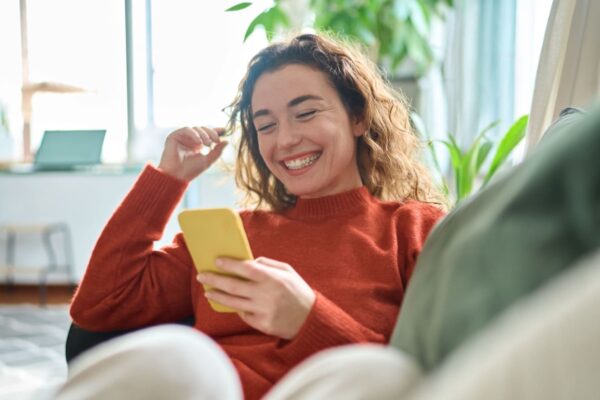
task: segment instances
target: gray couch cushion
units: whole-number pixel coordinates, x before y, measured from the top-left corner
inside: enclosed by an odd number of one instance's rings
[[[439,365],[445,357],[516,301],[542,286],[582,257],[600,245],[600,109],[585,116],[577,113],[566,114],[559,120],[526,161],[508,172],[452,212],[434,229],[420,256],[412,279],[407,291],[397,324],[390,344],[412,355],[427,371]]]

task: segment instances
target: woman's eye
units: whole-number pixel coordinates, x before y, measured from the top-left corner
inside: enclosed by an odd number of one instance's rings
[[[298,114],[297,117],[298,118],[302,119],[304,118],[308,118],[312,116],[317,112],[316,110],[312,110],[312,111],[303,112]]]
[[[274,126],[276,125],[273,123],[269,124],[268,124],[261,126],[260,125],[257,129],[258,132],[263,132],[268,130]]]

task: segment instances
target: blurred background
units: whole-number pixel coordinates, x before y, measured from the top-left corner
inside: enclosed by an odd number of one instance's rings
[[[485,184],[496,170],[523,160],[531,143],[557,113],[549,102],[573,104],[572,97],[561,100],[559,89],[547,93],[536,88],[538,65],[545,65],[547,76],[562,76],[563,65],[579,65],[568,51],[574,43],[589,50],[597,47],[597,42],[570,33],[583,25],[575,17],[585,16],[585,10],[573,11],[581,1],[519,0],[260,0],[256,1],[140,0],[1,0],[0,9],[0,285],[0,398],[28,398],[32,388],[45,386],[50,377],[59,381],[67,374],[62,353],[69,320],[66,305],[85,270],[92,248],[101,230],[146,163],[157,163],[167,134],[177,127],[195,125],[222,126],[228,118],[223,110],[231,103],[250,57],[271,41],[296,33],[329,30],[357,41],[380,68],[383,75],[409,100],[415,129],[423,138],[425,158],[453,206]],[[85,132],[92,130],[106,131],[98,161],[92,164],[42,170],[36,168],[36,157],[46,131]],[[235,162],[231,145],[220,162],[191,184],[179,208],[222,206],[236,207],[239,194],[225,165]],[[174,218],[157,246],[169,243],[179,229]],[[547,31],[556,20],[563,22],[550,41]],[[62,156],[69,158],[68,142]],[[539,62],[544,53],[548,62]]]
[[[379,67],[383,75],[409,100],[415,128],[423,138],[425,158],[453,205],[476,190],[503,163],[517,162],[524,156],[526,124],[533,97],[537,66],[552,5],[552,0],[281,0],[237,1],[153,0],[5,0],[0,3],[0,264],[6,284],[78,283],[99,232],[146,162],[157,163],[167,134],[175,128],[188,125],[222,126],[228,118],[224,110],[231,102],[251,56],[271,41],[297,33],[328,30],[356,41]],[[34,165],[45,131],[86,132],[91,130],[106,131],[99,158],[91,165],[78,165],[41,171]],[[191,185],[179,208],[219,206],[235,207],[240,196],[226,167],[234,162],[234,148],[230,145],[219,162]],[[75,151],[72,143],[56,144],[57,158],[69,158]],[[169,242],[179,228],[173,219],[158,246]],[[507,151],[494,150],[508,135],[512,142]],[[476,156],[479,161],[474,168],[467,160]]]

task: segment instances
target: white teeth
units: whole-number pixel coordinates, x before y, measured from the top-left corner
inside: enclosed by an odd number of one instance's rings
[[[291,160],[289,161],[284,161],[285,166],[289,169],[293,170],[300,169],[312,164],[313,163],[320,157],[321,153],[314,153],[304,158]]]

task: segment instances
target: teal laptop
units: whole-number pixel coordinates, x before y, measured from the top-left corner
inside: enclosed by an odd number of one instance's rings
[[[34,170],[51,171],[66,171],[94,165],[101,163],[101,157],[103,144],[106,130],[46,130],[43,135],[42,140],[34,159],[33,166]]]

